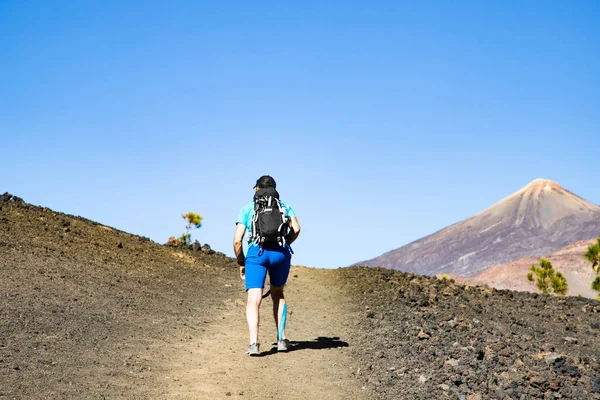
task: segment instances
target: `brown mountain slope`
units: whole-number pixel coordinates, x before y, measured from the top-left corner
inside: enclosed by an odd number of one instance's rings
[[[594,244],[596,240],[580,241],[544,256],[552,262],[554,269],[562,272],[567,278],[569,289],[567,294],[574,296],[580,295],[590,298],[595,298],[599,294],[591,289],[591,283],[596,275],[593,271],[590,263],[582,257],[589,245]],[[468,285],[485,285],[499,289],[505,289],[536,292],[537,290],[534,283],[527,281],[526,276],[532,264],[538,264],[538,258],[527,257],[504,265],[491,267],[475,277],[469,277],[451,276],[459,282]]]
[[[376,258],[356,264],[371,266],[378,266],[422,274],[433,275],[441,273],[448,273],[466,276],[474,276],[492,266],[511,262],[527,256],[538,257],[559,249],[578,240],[592,239],[600,234],[600,207],[581,198],[549,180],[537,179],[510,196],[472,217],[398,249],[386,253]]]

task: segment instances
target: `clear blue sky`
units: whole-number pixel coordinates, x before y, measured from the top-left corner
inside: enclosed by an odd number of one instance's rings
[[[183,231],[182,213],[195,210],[204,216],[204,225],[194,237],[232,256],[233,225],[242,204],[251,200],[253,183],[262,173],[274,176],[284,200],[294,207],[304,230],[295,247],[295,263],[330,269],[377,256],[481,211],[536,178],[549,178],[596,204],[600,203],[599,166],[600,124],[600,2],[596,1],[392,1],[212,2],[190,1],[4,1],[0,2],[0,192],[9,191],[31,203],[82,216],[162,243]]]

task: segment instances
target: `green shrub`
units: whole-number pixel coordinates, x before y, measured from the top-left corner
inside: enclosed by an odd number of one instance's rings
[[[592,263],[592,268],[597,275],[600,274],[600,237],[597,238],[597,243],[593,244],[594,245],[589,246],[584,256],[588,261]],[[597,276],[593,282],[591,288],[595,291],[600,292],[600,276]],[[600,300],[600,293],[597,299]]]
[[[527,275],[527,279],[532,282],[536,282],[537,288],[543,293],[554,293],[560,295],[565,295],[568,290],[567,278],[560,272],[554,270],[551,262],[543,258],[540,261],[539,266],[533,265],[531,266],[530,271]]]
[[[597,276],[592,283],[592,289],[596,291],[600,292],[600,276]]]
[[[201,228],[203,218],[197,213],[193,212],[188,213],[181,216],[187,223],[185,226],[186,232],[181,235],[178,239],[181,243],[185,244],[189,244],[191,240],[191,235],[190,231],[195,228],[196,229]]]
[[[588,261],[592,263],[592,267],[594,271],[598,274],[600,271],[600,236],[597,240],[597,243],[593,244],[594,245],[589,246],[584,256]]]

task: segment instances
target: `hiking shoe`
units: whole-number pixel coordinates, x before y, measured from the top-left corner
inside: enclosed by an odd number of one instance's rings
[[[248,354],[251,356],[256,356],[260,354],[259,343],[254,343],[250,345],[247,351],[247,355]]]
[[[277,342],[277,351],[284,352],[288,351],[290,346],[290,341],[287,339],[282,339]]]

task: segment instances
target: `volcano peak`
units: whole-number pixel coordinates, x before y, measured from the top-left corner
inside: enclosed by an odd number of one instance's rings
[[[584,240],[596,237],[600,234],[600,207],[570,192],[552,180],[539,178],[532,181],[514,193],[474,216],[400,248],[389,252],[360,264],[387,267],[403,271],[431,275],[447,273],[472,276],[494,265],[506,264],[524,257],[539,257],[561,248],[578,240]]]
[[[559,184],[554,181],[547,179],[541,178],[537,178],[531,182],[525,187],[528,188],[543,188],[548,187],[558,189],[562,189],[562,188]]]

